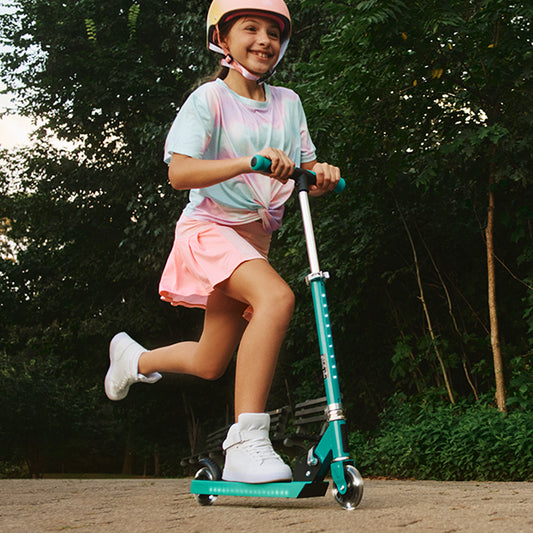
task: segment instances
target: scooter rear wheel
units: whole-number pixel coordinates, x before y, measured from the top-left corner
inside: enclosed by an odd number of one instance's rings
[[[346,510],[354,510],[359,504],[363,495],[363,481],[362,477],[358,471],[354,466],[345,463],[344,468],[344,472],[347,483],[347,490],[343,495],[339,492],[336,486],[333,489],[333,494],[336,501]]]
[[[222,475],[219,466],[213,461],[204,457],[197,462],[201,468],[195,473],[195,479],[200,480],[217,481],[221,480]],[[205,506],[212,505],[217,499],[217,495],[207,494],[194,494],[195,499],[200,505]]]

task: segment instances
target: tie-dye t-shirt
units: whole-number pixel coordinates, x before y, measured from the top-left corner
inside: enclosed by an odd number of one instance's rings
[[[309,135],[305,116],[301,102],[297,94],[291,90],[265,84],[266,102],[260,102],[243,97],[235,93],[221,79],[200,86],[192,93],[180,110],[168,134],[165,145],[165,162],[169,165],[173,152],[199,159],[213,160],[252,156],[267,147],[280,148],[298,165],[315,160],[315,148]],[[261,220],[266,231],[271,232],[280,227],[283,214],[283,207],[295,186],[292,180],[285,184],[258,173],[246,173],[212,186],[190,190],[189,202],[184,211],[185,216],[199,220],[210,221],[225,225],[238,225]]]

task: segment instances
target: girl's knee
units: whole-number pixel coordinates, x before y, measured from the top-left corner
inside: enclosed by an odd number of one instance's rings
[[[203,355],[195,358],[193,374],[202,379],[210,381],[215,381],[221,378],[224,374],[228,366],[234,352],[222,353],[219,349],[217,352],[217,346],[209,346],[209,347],[207,352],[203,351]]]
[[[294,293],[291,288],[287,285],[286,284],[286,289],[282,297],[282,300],[287,311],[291,317],[294,310],[295,304],[295,297]]]
[[[272,287],[265,291],[266,297],[262,303],[267,307],[269,311],[275,313],[282,320],[290,320],[294,311],[295,301],[295,296],[289,285],[283,282],[274,287]]]
[[[202,368],[198,373],[198,377],[199,377],[205,380],[211,381],[215,381],[221,378],[225,374],[226,367],[209,367],[207,368]]]

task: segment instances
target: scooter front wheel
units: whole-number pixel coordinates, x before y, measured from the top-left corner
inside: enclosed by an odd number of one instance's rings
[[[199,462],[200,469],[195,473],[195,479],[200,480],[215,481],[219,481],[222,476],[219,466],[213,461],[204,457]],[[212,505],[217,499],[217,495],[207,494],[194,494],[195,499],[200,505],[205,506]]]
[[[336,501],[346,510],[354,510],[359,504],[363,495],[363,480],[358,470],[353,466],[349,464],[344,464],[344,470],[345,478],[347,482],[347,490],[343,495],[338,490],[336,486],[333,489],[333,494]]]

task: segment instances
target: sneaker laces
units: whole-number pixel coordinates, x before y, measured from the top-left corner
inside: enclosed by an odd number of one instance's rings
[[[262,462],[269,460],[274,460],[278,461],[281,460],[278,454],[275,452],[269,439],[261,438],[256,438],[245,441],[246,449],[250,454],[254,456]]]

